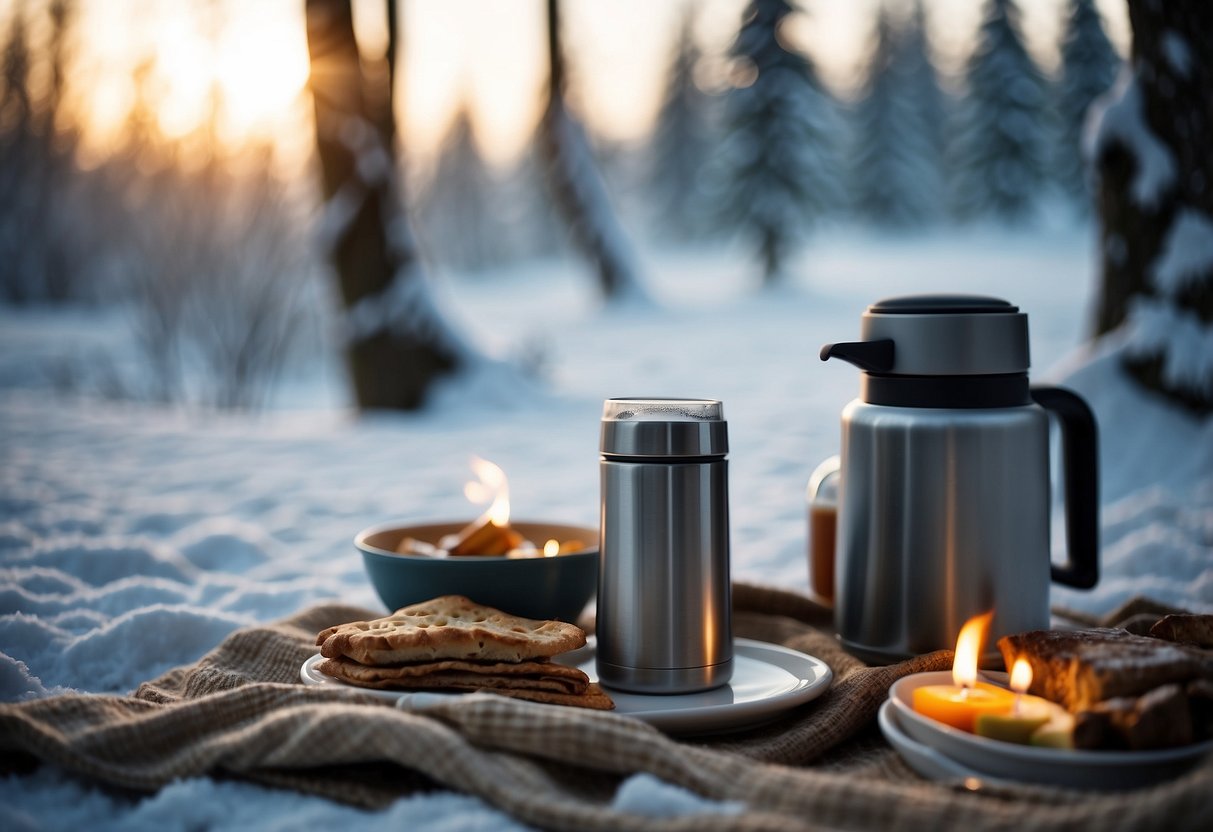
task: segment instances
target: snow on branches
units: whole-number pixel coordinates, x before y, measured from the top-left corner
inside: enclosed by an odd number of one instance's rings
[[[883,226],[905,228],[938,219],[943,193],[944,96],[929,54],[921,4],[917,4],[912,15],[904,21],[896,21],[886,6],[881,6],[864,86],[852,112],[849,190],[852,209],[862,219]]]
[[[1154,209],[1162,195],[1174,185],[1176,174],[1176,161],[1168,148],[1154,133],[1145,119],[1140,84],[1134,72],[1127,70],[1122,73],[1114,87],[1094,105],[1088,125],[1087,140],[1089,158],[1096,159],[1113,143],[1117,143],[1129,150],[1135,160],[1136,166],[1130,192],[1134,200],[1144,209]]]
[[[1125,348],[1126,355],[1132,359],[1149,359],[1160,358],[1162,379],[1167,386],[1207,400],[1213,399],[1213,330],[1193,313],[1166,301],[1139,294],[1131,300],[1127,323],[1128,337]]]
[[[1019,25],[1020,12],[1013,0],[988,0],[978,42],[965,70],[967,90],[956,132],[955,146],[956,166],[954,208],[962,218],[993,216],[1004,221],[1023,221],[1031,217],[1039,194],[1048,179],[1048,147],[1045,129],[1046,88],[1044,78],[1025,48]]]
[[[793,7],[785,0],[751,0],[743,13],[743,25],[729,53],[735,61],[735,85],[726,97],[726,133],[718,169],[721,224],[754,240],[761,256],[766,284],[777,282],[806,228],[816,219],[834,209],[842,199],[835,143],[839,127],[835,104],[819,83],[813,65],[804,55],[789,49],[780,34]]]

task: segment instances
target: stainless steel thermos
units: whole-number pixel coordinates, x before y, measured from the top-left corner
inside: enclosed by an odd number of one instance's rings
[[[860,395],[842,413],[841,482],[836,565],[835,619],[841,640],[853,652],[874,661],[889,661],[952,646],[966,618],[993,609],[992,636],[1049,627],[1049,583],[1051,579],[1088,589],[1098,577],[1098,486],[1096,425],[1088,406],[1075,393],[1057,388],[1030,387],[1027,316],[1005,300],[976,296],[926,295],[886,299],[870,306],[862,316],[862,341],[824,345],[820,358],[841,358],[862,369]],[[1056,415],[1060,430],[1069,564],[1051,565],[1049,420],[1046,410]]]
[[[597,674],[603,685],[631,692],[678,694],[710,689],[728,683],[733,669],[727,469],[727,426],[719,400],[656,399],[610,399],[605,402],[601,426],[600,575],[597,610]]]

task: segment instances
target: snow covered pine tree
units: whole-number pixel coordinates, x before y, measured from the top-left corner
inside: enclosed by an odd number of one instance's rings
[[[1213,4],[1203,0],[1169,0],[1165,3],[1128,0],[1133,39],[1130,66],[1092,116],[1091,154],[1098,174],[1103,278],[1096,330],[1101,333],[1126,325],[1125,364],[1132,374],[1150,388],[1161,391],[1204,414],[1213,413],[1213,154],[1209,148],[1213,129]]]
[[[743,12],[741,29],[729,52],[735,63],[735,85],[726,98],[726,137],[721,151],[719,176],[721,224],[755,240],[762,262],[764,284],[777,284],[796,245],[814,219],[836,209],[841,199],[836,147],[838,120],[833,100],[822,90],[811,62],[803,55],[789,50],[784,22],[794,7],[786,0],[751,0]]]
[[[477,146],[469,109],[464,103],[457,111],[443,139],[440,154],[418,198],[416,212],[418,231],[426,254],[438,262],[457,269],[477,270],[503,262],[508,256],[506,239],[508,232],[502,219],[501,192],[493,172],[485,162]]]
[[[1055,90],[1054,108],[1060,129],[1060,140],[1054,148],[1054,170],[1061,186],[1077,210],[1085,217],[1093,207],[1093,194],[1082,155],[1082,135],[1087,115],[1093,101],[1108,90],[1114,83],[1121,61],[1105,33],[1100,15],[1093,0],[1070,0],[1061,49],[1061,75]]]
[[[690,240],[703,235],[706,228],[703,176],[717,140],[711,110],[713,103],[712,96],[700,89],[693,77],[701,55],[693,37],[697,6],[688,5],[685,10],[650,148],[648,183],[653,202],[654,217],[660,229],[676,240]]]
[[[570,242],[549,192],[546,170],[547,164],[542,157],[542,139],[540,135],[544,125],[538,124],[524,143],[524,150],[507,171],[499,185],[502,195],[500,219],[507,229],[507,256],[512,260],[551,256],[566,251]]]
[[[853,111],[852,126],[850,189],[853,210],[862,219],[882,226],[903,228],[923,224],[938,216],[943,194],[942,169],[942,147],[943,95],[928,53],[921,3],[916,3],[909,20],[895,23],[887,5],[880,6],[872,53],[869,59],[864,86]]]
[[[470,349],[447,324],[434,303],[405,214],[394,150],[393,81],[397,28],[395,0],[388,0],[389,24],[388,54],[379,67],[361,57],[355,36],[350,0],[306,0],[305,8],[317,142],[325,201],[320,230],[333,262],[345,308],[342,329],[357,403],[361,408],[413,409],[422,405],[431,382],[466,362]]]
[[[955,149],[954,209],[962,220],[989,216],[1005,222],[1024,221],[1032,215],[1040,193],[1047,182],[1046,91],[1043,76],[1025,49],[1019,26],[1020,11],[1013,0],[987,0],[977,46],[966,67],[966,94],[961,106]]]

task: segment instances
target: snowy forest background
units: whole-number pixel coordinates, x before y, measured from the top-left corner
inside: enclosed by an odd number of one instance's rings
[[[655,250],[741,247],[756,288],[777,286],[812,256],[812,240],[839,228],[859,227],[904,237],[943,227],[1035,229],[1069,224],[1097,235],[1091,153],[1098,149],[1100,115],[1127,95],[1112,89],[1123,64],[1093,0],[1058,0],[1058,64],[1046,73],[1026,49],[1016,0],[986,0],[966,58],[955,72],[942,71],[926,25],[930,2],[875,3],[861,79],[844,93],[826,86],[811,53],[788,36],[790,18],[812,27],[812,11],[781,0],[738,3],[731,43],[724,53],[706,52],[696,31],[703,5],[682,2],[662,86],[663,103],[647,137],[622,144],[588,134],[578,114],[578,53],[559,43],[558,2],[547,2],[551,80],[533,141],[514,160],[489,162],[467,107],[459,106],[437,154],[419,158],[394,123],[395,52],[359,55],[362,93],[388,85],[386,128],[343,134],[338,142],[363,204],[332,180],[319,123],[319,152],[288,166],[272,142],[222,138],[223,86],[212,85],[209,112],[193,129],[168,135],[157,113],[164,104],[153,56],[137,66],[118,137],[98,153],[73,103],[90,92],[73,59],[81,33],[75,0],[14,3],[4,16],[0,104],[0,299],[11,308],[89,304],[104,306],[129,332],[133,349],[118,357],[92,350],[47,368],[12,358],[3,369],[20,384],[44,384],[111,397],[249,410],[265,405],[284,371],[395,327],[407,330],[407,350],[427,341],[434,375],[468,363],[472,351],[418,287],[450,272],[492,279],[500,269],[547,259],[581,263],[608,302],[654,302],[643,254]],[[1213,399],[1213,339],[1205,312],[1182,311],[1208,305],[1209,260],[1213,224],[1191,211],[1171,293],[1146,286],[1153,305],[1135,307],[1144,350],[1196,356],[1158,371],[1198,409]],[[385,206],[379,236],[390,276],[374,292],[334,283],[329,274],[369,193]],[[542,340],[516,344],[512,360],[526,372],[541,373],[546,359]],[[195,23],[217,39],[225,26],[224,4],[216,1],[195,8]],[[1166,158],[1151,167],[1149,153],[1140,157],[1146,198],[1165,186]],[[1165,49],[1177,73],[1193,60],[1187,41],[1175,36]],[[1132,144],[1134,123],[1123,119],[1104,132]],[[392,30],[409,26],[408,11],[388,2]],[[326,2],[306,2],[315,65],[313,17]],[[386,405],[411,407],[423,401],[424,381],[417,396]],[[1129,311],[1098,328],[1118,326]]]
[[[727,405],[733,580],[808,591],[805,485],[817,463],[839,450],[839,413],[859,387],[853,368],[817,360],[821,343],[854,339],[864,306],[887,295],[942,291],[1001,295],[1029,314],[1033,382],[1068,386],[1086,398],[1099,420],[1101,578],[1094,591],[1053,588],[1052,604],[1096,617],[1138,598],[1213,613],[1213,2],[1199,0],[349,0],[0,0],[0,701],[15,702],[73,691],[119,694],[200,657],[238,629],[332,600],[379,608],[352,539],[359,529],[390,520],[472,518],[463,490],[470,453],[505,469],[517,516],[588,525],[598,522],[598,426],[605,396],[714,396]],[[147,796],[102,790],[50,765],[0,778],[0,828],[257,828],[267,826],[506,828],[509,820],[463,795],[428,794],[373,813],[227,779],[188,778]]]

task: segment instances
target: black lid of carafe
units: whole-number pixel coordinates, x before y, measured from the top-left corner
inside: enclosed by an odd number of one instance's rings
[[[867,312],[875,314],[965,314],[1016,313],[1018,308],[1007,301],[992,297],[972,295],[924,295],[902,296],[880,300],[868,307]]]

